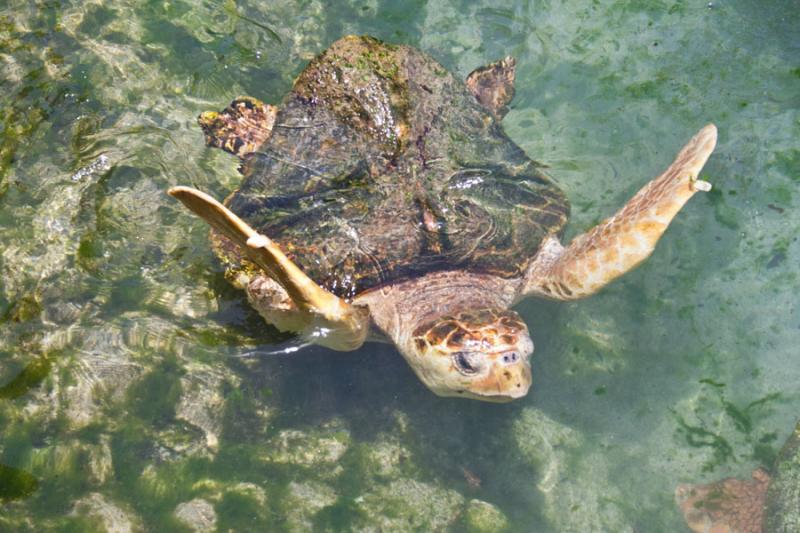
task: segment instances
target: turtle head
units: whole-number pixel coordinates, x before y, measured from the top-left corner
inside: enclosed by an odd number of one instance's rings
[[[486,401],[503,402],[524,396],[528,391],[531,384],[531,373],[528,359],[533,351],[533,345],[525,324],[516,312],[509,310],[484,309],[439,317],[416,327],[409,340],[401,349],[417,375],[436,394],[442,396],[464,397]]]

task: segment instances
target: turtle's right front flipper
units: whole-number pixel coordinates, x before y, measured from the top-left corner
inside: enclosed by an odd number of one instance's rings
[[[547,241],[527,274],[523,293],[563,300],[571,300],[591,295],[610,282],[635,267],[650,255],[664,231],[686,202],[698,191],[709,191],[712,185],[697,178],[699,173],[716,145],[717,129],[712,123],[703,128],[686,144],[666,171],[643,187],[614,215],[573,240],[565,249],[553,237]]]
[[[469,74],[465,82],[468,88],[478,102],[486,108],[499,122],[508,113],[508,105],[514,97],[515,91],[514,87],[516,62],[513,57],[509,56],[503,59],[476,69]]]
[[[335,350],[345,351],[357,349],[363,344],[369,329],[369,317],[367,308],[353,305],[323,289],[287,257],[273,241],[257,232],[226,207],[210,196],[191,187],[179,186],[171,188],[168,192],[214,228],[237,244],[251,261],[264,270],[267,274],[284,288],[297,307],[309,313],[309,324],[306,333],[312,336],[313,342]]]

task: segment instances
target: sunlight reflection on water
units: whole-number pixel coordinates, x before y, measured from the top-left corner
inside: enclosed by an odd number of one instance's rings
[[[769,10],[743,2],[610,2],[568,5],[521,1],[499,9],[485,2],[396,3],[372,0],[357,2],[107,3],[33,4],[18,2],[0,9],[0,283],[0,384],[18,391],[0,400],[0,483],[25,471],[39,481],[24,500],[0,504],[0,528],[91,527],[106,508],[152,530],[173,530],[179,505],[198,500],[210,503],[219,529],[465,528],[485,512],[516,530],[679,530],[683,525],[671,495],[676,484],[747,475],[756,464],[768,465],[798,415],[798,258],[797,183],[800,94],[798,12],[793,2],[774,2]],[[439,399],[426,391],[391,347],[374,343],[353,354],[333,354],[312,346],[282,358],[262,353],[295,348],[266,326],[227,283],[207,244],[207,231],[164,194],[168,186],[185,182],[224,198],[238,183],[235,158],[205,147],[195,117],[244,93],[278,104],[305,63],[335,39],[350,32],[419,46],[459,75],[511,53],[517,59],[517,93],[503,127],[566,191],[574,207],[568,238],[610,214],[646,181],[660,172],[687,136],[712,119],[720,127],[720,144],[703,175],[715,189],[690,203],[644,266],[589,301],[558,305],[530,300],[519,308],[535,335],[534,384],[530,396],[506,407]]]

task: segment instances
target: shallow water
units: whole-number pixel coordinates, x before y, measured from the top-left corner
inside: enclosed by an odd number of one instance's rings
[[[683,531],[672,493],[678,483],[747,475],[758,465],[768,466],[797,418],[800,395],[800,312],[797,308],[800,162],[800,7],[797,2],[521,2],[499,9],[491,2],[312,2],[10,2],[0,13],[0,530],[80,529],[119,526],[156,531],[189,529],[185,520],[212,520],[220,530],[479,530],[483,519],[515,531]],[[574,205],[568,237],[607,216],[664,166],[696,130],[713,120],[721,139],[703,174],[715,189],[690,201],[644,265],[587,301],[564,304],[528,300],[519,308],[535,336],[534,385],[527,398],[505,406],[437,398],[426,390],[389,345],[373,344],[348,355],[312,348],[285,355],[267,355],[288,341],[265,325],[227,283],[207,244],[207,228],[163,193],[172,184],[191,184],[222,198],[238,181],[234,157],[205,147],[194,117],[246,93],[277,104],[305,63],[334,39],[353,32],[420,47],[459,75],[507,54],[517,57],[517,95],[503,124],[508,134],[559,181]]]

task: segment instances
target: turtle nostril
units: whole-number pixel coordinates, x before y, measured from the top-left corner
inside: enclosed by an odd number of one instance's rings
[[[515,362],[519,360],[519,355],[515,352],[511,352],[503,355],[502,360],[505,364],[510,364]]]

